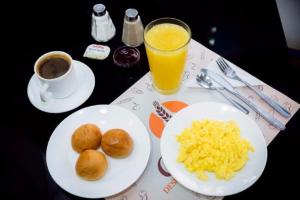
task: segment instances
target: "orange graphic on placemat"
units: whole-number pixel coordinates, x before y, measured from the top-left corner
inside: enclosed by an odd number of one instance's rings
[[[180,101],[170,101],[164,102],[160,104],[156,101],[155,102],[154,100],[153,105],[155,109],[155,112],[151,112],[150,114],[149,121],[149,126],[151,131],[156,137],[160,138],[163,130],[165,126],[165,122],[166,124],[170,119],[172,117],[172,113],[175,113],[184,108],[188,106],[189,105],[185,103]]]

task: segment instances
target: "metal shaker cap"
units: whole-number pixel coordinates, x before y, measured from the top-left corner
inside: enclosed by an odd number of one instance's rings
[[[95,4],[93,8],[93,12],[95,16],[102,16],[106,13],[106,9],[104,5],[102,4]]]
[[[126,10],[125,13],[125,17],[127,21],[133,21],[137,19],[138,17],[138,11],[136,9],[130,8]]]

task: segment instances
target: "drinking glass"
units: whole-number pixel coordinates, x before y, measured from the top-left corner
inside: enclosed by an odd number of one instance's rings
[[[151,22],[145,27],[144,36],[144,41],[148,60],[153,81],[154,88],[161,94],[171,94],[175,93],[179,90],[182,79],[185,64],[188,50],[188,45],[191,39],[191,31],[188,25],[182,21],[174,18],[161,18]]]

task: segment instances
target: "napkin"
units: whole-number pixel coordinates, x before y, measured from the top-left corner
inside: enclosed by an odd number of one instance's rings
[[[265,85],[265,83],[261,81],[247,72],[227,60],[224,59],[230,67],[235,70],[238,76],[249,83],[254,86],[259,85]],[[243,87],[246,85],[245,84],[239,81],[226,77],[222,71],[221,71],[216,62],[216,60],[213,60],[207,67],[203,67],[217,73],[222,76],[228,81],[235,87]],[[188,87],[196,88],[198,87],[200,88],[203,87],[199,85],[196,80],[196,77],[192,77],[191,79],[185,82],[185,85]],[[215,87],[221,87],[217,84],[214,84]],[[199,72],[200,74],[200,70],[199,68]]]

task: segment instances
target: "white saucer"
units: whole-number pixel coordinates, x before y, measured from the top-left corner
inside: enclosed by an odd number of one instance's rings
[[[64,112],[69,111],[79,106],[85,102],[89,97],[92,93],[95,85],[95,79],[94,75],[92,71],[88,66],[83,63],[79,61],[74,60],[75,64],[74,66],[76,71],[76,73],[79,83],[78,82],[79,87],[77,89],[73,94],[66,98],[60,99],[52,99],[48,102],[41,102],[39,91],[40,91],[40,82],[35,74],[31,78],[28,85],[27,90],[28,97],[33,106],[37,108],[42,111],[50,113],[60,113]]]

